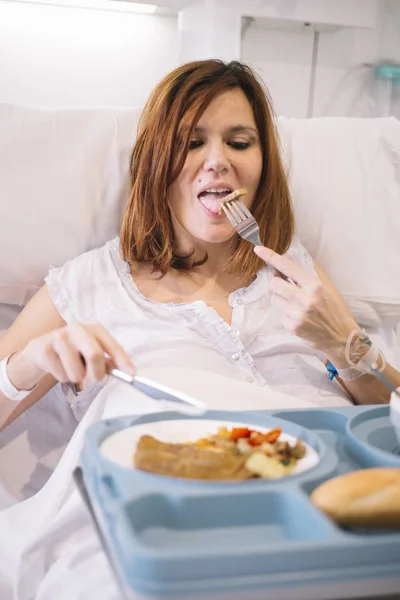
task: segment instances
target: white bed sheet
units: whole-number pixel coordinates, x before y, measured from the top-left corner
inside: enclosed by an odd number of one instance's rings
[[[158,404],[135,390],[131,390],[121,383],[110,380],[97,397],[76,429],[72,439],[53,474],[44,487],[34,496],[23,502],[6,509],[0,513],[0,597],[4,600],[57,600],[64,598],[113,600],[120,597],[88,517],[87,512],[71,479],[71,473],[78,462],[84,434],[88,426],[102,418],[111,418],[118,415],[137,414],[158,410]],[[161,380],[168,384],[180,379],[180,389],[203,399],[209,408],[239,410],[260,410],[298,407],[309,408],[316,406],[309,402],[276,392],[268,388],[261,388],[201,371],[190,372],[156,371]],[[147,372],[143,374],[154,378],[156,372]]]
[[[0,507],[7,501],[13,503],[27,499],[38,491],[48,480],[58,463],[77,426],[78,425],[59,383],[36,404],[0,433],[0,493],[3,497]]]

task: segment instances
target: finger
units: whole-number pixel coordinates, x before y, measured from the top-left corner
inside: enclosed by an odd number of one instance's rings
[[[57,354],[53,348],[52,343],[52,332],[39,338],[34,339],[29,342],[26,347],[26,351],[28,356],[32,362],[43,374],[47,373],[53,375],[57,381],[68,381],[68,377]]]
[[[122,347],[108,332],[104,327],[98,325],[94,327],[96,336],[103,349],[109,356],[109,357],[116,367],[135,376],[136,370],[129,356]]]
[[[104,353],[104,349],[92,332],[85,327],[79,324],[70,325],[70,338],[77,351],[82,355],[86,372],[85,380],[87,383],[91,381],[101,381],[106,374],[106,358]]]
[[[82,326],[79,322],[70,326],[73,331],[74,341],[79,340],[80,347],[85,360],[91,361],[91,368],[89,364],[88,378],[102,378],[108,370],[110,362],[115,366],[133,375],[136,373],[135,368],[126,352],[106,330],[103,326],[97,324],[89,326]],[[95,368],[95,374],[91,369]],[[98,351],[101,347],[101,353]]]
[[[81,355],[70,339],[68,330],[66,328],[57,333],[53,342],[53,346],[59,357],[66,373],[68,377],[68,380],[74,383],[79,383],[84,381],[86,374],[86,369],[81,359]]]
[[[268,264],[272,266],[283,273],[283,274],[292,279],[300,286],[305,287],[314,282],[315,278],[286,256],[283,256],[264,246],[255,246],[254,251],[258,256]]]
[[[65,370],[61,360],[56,351],[50,346],[44,350],[42,358],[40,361],[42,363],[41,366],[45,371],[53,376],[57,381],[64,382],[69,382],[69,377]]]
[[[298,286],[294,286],[288,282],[287,282],[278,276],[274,276],[270,281],[269,286],[270,291],[283,297],[289,300],[299,302],[302,300],[304,301],[303,297],[306,295],[302,288]]]
[[[276,276],[271,279],[269,283],[269,287],[270,291],[281,296],[290,300],[296,299],[303,292],[301,288],[290,283],[278,276]]]

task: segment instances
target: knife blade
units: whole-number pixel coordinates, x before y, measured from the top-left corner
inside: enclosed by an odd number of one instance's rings
[[[150,379],[138,376],[134,376],[115,368],[109,369],[109,374],[118,379],[134,387],[145,394],[156,400],[169,402],[177,405],[176,410],[182,410],[182,412],[195,412],[195,414],[203,414],[207,408],[203,402],[187,394],[175,390]]]

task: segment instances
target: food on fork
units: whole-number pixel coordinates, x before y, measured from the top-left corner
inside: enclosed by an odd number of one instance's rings
[[[243,480],[255,478],[277,478],[291,474],[299,459],[305,456],[306,450],[304,444],[298,439],[294,445],[280,439],[281,431],[280,427],[264,433],[245,427],[235,427],[230,430],[222,426],[216,434],[187,443],[165,443],[149,435],[143,435],[139,440],[134,458],[134,464],[138,469],[156,474],[195,479],[228,481]]]
[[[223,198],[220,205],[219,210],[219,214],[222,214],[223,210],[223,204],[226,202],[234,200],[241,197],[242,196],[247,194],[247,189],[243,188],[238,188]]]

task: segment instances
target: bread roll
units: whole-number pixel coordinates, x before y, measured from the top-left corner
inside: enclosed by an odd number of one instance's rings
[[[325,482],[315,489],[311,496],[312,502],[321,510],[335,521],[341,525],[371,528],[400,528],[400,468],[370,468],[356,471],[339,476]]]

